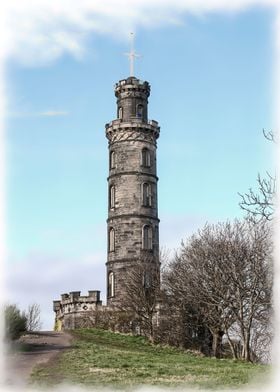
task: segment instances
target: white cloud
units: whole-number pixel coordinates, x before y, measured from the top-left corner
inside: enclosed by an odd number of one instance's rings
[[[28,305],[36,302],[41,305],[42,314],[43,328],[47,330],[53,329],[54,315],[52,308],[52,301],[60,298],[60,294],[72,291],[82,291],[81,295],[86,295],[88,290],[100,290],[104,299],[105,291],[105,263],[106,257],[105,253],[87,254],[77,259],[69,259],[59,255],[55,255],[43,254],[39,252],[34,252],[22,260],[11,260],[6,266],[6,270],[5,299],[11,303],[16,303],[22,309],[27,309]]]
[[[160,214],[160,245],[163,247],[173,251],[179,248],[182,240],[186,240],[186,238],[190,236],[198,230],[198,229],[203,227],[206,221],[210,221],[207,216],[189,215],[168,215]],[[215,221],[211,220],[211,223],[215,223]]]
[[[5,279],[5,299],[11,303],[16,303],[22,309],[27,309],[28,305],[35,302],[41,305],[43,328],[48,330],[53,328],[54,316],[52,308],[52,301],[60,298],[61,293],[67,293],[71,291],[81,291],[85,296],[88,290],[100,290],[103,301],[105,301],[106,259],[106,247],[104,247],[104,251],[92,254],[85,254],[80,257],[74,258],[68,258],[60,254],[48,254],[44,252],[34,251],[23,259],[15,259],[11,258],[6,264]],[[205,223],[206,217],[184,216],[161,216],[160,239],[161,245],[168,249],[173,250],[179,247],[181,239],[185,239]]]
[[[92,254],[85,254],[78,258],[70,258],[57,254],[47,254],[43,252],[33,251],[23,259],[11,259],[6,263],[5,280],[5,299],[11,303],[16,303],[22,309],[27,309],[28,305],[36,302],[40,305],[43,324],[43,329],[48,330],[53,329],[54,319],[54,313],[52,309],[52,301],[60,298],[60,294],[72,291],[81,291],[83,295],[86,295],[88,290],[100,290],[103,301],[105,301],[106,259],[106,246],[103,252]],[[184,239],[193,232],[205,222],[205,217],[198,218],[190,216],[162,216],[161,229],[161,244],[167,248],[172,250],[179,247],[181,239]]]
[[[24,0],[18,1],[10,0],[2,10],[6,12],[6,33],[2,38],[2,46],[5,50],[5,54],[26,65],[35,65],[47,64],[55,60],[64,53],[69,53],[77,58],[81,58],[86,50],[86,41],[88,36],[93,33],[110,35],[115,38],[128,39],[130,30],[136,30],[140,26],[148,28],[153,28],[160,25],[180,22],[182,13],[204,14],[208,12],[229,12],[241,10],[254,6],[279,6],[279,0],[177,0],[170,1],[166,0],[108,0],[104,1],[96,0],[62,0],[55,2],[47,0]]]
[[[69,112],[62,110],[45,110],[47,111],[35,112],[11,112],[6,115],[9,117],[50,117],[65,116],[69,115]]]
[[[65,116],[69,114],[69,113],[65,111],[61,111],[49,110],[50,111],[39,112],[38,115],[39,116],[53,117],[60,116]]]
[[[90,34],[107,34],[114,38],[129,39],[129,30],[137,31],[138,27],[154,28],[161,25],[180,22],[182,13],[205,14],[209,12],[230,12],[244,10],[249,7],[256,6],[279,6],[279,0],[129,0],[61,0],[56,2],[48,0],[8,0],[5,5],[1,4],[0,21],[0,59],[9,56],[26,65],[33,65],[49,64],[63,54],[68,53],[77,58],[81,58],[85,52],[87,39]],[[94,271],[102,271],[102,279],[104,279],[104,257],[99,268],[79,259],[70,261],[59,258],[47,258],[39,255],[31,257],[21,262],[9,265],[8,278],[8,292],[12,294],[11,299],[21,301],[24,297],[26,302],[51,303],[54,294],[73,289],[83,289],[94,288],[100,279]],[[191,220],[181,218],[172,225],[168,219],[169,227],[164,228],[164,219],[162,216],[161,240],[168,248],[178,247],[178,238],[184,238],[190,229],[185,229]],[[50,116],[67,115],[64,111],[48,110],[34,114],[41,116]],[[190,228],[197,225],[201,222],[192,222]]]
[[[237,12],[253,6],[279,6],[279,0],[114,0],[60,0],[56,1],[44,0],[9,0],[1,4],[0,15],[0,119],[3,118],[4,104],[3,77],[2,61],[8,56],[25,65],[32,66],[50,64],[66,52],[79,59],[86,53],[87,38],[91,34],[105,34],[118,39],[129,39],[129,30],[137,31],[137,27],[153,28],[161,25],[180,22],[182,13],[204,14],[210,12]],[[31,303],[37,302],[41,304],[44,328],[49,329],[53,326],[52,300],[58,298],[61,293],[76,290],[101,289],[105,294],[105,254],[86,256],[81,260],[67,260],[62,257],[36,254],[20,261],[11,263],[6,267],[6,297],[12,302],[18,303],[20,307],[25,308]],[[202,223],[198,220],[187,217],[168,219],[168,228],[165,224],[165,218],[161,216],[162,220],[161,233],[161,243],[172,249],[178,246],[178,240],[187,236]],[[2,193],[4,172],[2,123],[0,123],[0,188]],[[5,243],[4,234],[4,201],[0,199],[0,244]],[[68,112],[50,110],[35,114],[46,116],[65,115]],[[276,26],[278,41],[278,51],[280,54],[280,23]],[[5,258],[5,249],[0,248],[0,258]],[[277,126],[280,121],[278,116]],[[279,107],[279,96],[277,102]],[[280,63],[278,58],[278,68]]]

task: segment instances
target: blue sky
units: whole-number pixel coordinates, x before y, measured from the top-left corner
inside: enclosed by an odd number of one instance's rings
[[[96,289],[105,290],[107,194],[108,154],[104,125],[116,117],[116,107],[113,89],[115,83],[129,75],[128,59],[122,54],[129,49],[128,34],[88,33],[83,43],[83,54],[75,57],[71,52],[64,52],[57,58],[35,59],[27,64],[14,58],[8,60],[6,76],[8,101],[6,131],[7,191],[7,242],[8,256],[7,283],[9,299],[23,307],[32,302],[41,302],[44,328],[53,328],[52,300],[58,298],[64,291]],[[272,147],[263,137],[262,128],[272,129],[274,124],[272,103],[274,96],[273,64],[275,59],[273,30],[274,14],[273,9],[256,7],[239,12],[214,12],[195,15],[182,12],[173,23],[163,21],[155,26],[141,25],[135,27],[137,51],[143,55],[136,63],[135,76],[150,81],[149,118],[158,121],[161,127],[158,149],[160,240],[162,246],[172,249],[180,245],[181,240],[208,221],[215,222],[242,216],[238,194],[255,185],[257,174],[273,168]]]

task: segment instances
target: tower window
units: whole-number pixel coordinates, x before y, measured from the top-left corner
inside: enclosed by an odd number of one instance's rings
[[[115,294],[115,281],[114,274],[113,272],[109,272],[108,277],[108,297],[113,297]]]
[[[159,230],[158,226],[155,226],[154,237],[154,243],[157,247],[159,244],[159,240],[158,242],[159,236]]]
[[[122,119],[123,117],[123,108],[121,107],[119,107],[118,112],[118,119]]]
[[[138,118],[142,118],[143,116],[143,105],[139,104],[138,106],[137,104],[136,114]]]
[[[142,231],[142,248],[144,249],[151,250],[152,248],[152,227],[148,225],[144,225]]]
[[[110,209],[116,208],[115,207],[115,187],[113,184],[111,187],[110,185],[110,190],[109,201]]]
[[[152,206],[152,199],[151,184],[145,183],[143,183],[142,186],[142,198],[143,206],[150,207]]]
[[[150,167],[151,165],[151,157],[150,152],[147,148],[143,148],[141,154],[141,165],[145,167]]]
[[[115,153],[116,152],[112,151],[110,153],[110,169],[116,168],[115,167]]]
[[[152,284],[151,274],[150,271],[146,270],[143,273],[143,286],[146,290],[147,289],[151,288]]]
[[[109,233],[109,250],[110,252],[115,251],[115,232],[113,228],[110,228]]]

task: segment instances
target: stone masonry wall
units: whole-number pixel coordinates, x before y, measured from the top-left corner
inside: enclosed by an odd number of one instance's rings
[[[61,300],[53,301],[53,308],[56,315],[56,324],[58,330],[66,330],[89,326],[89,325],[93,326],[95,321],[91,318],[94,312],[102,307],[102,301],[100,301],[100,291],[95,290],[91,290],[88,292],[88,296],[81,296],[79,291],[67,293],[61,295]]]

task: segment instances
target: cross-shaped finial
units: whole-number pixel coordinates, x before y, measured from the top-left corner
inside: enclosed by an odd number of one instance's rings
[[[134,49],[134,36],[133,32],[130,33],[131,37],[131,49],[129,53],[124,53],[129,57],[130,65],[130,76],[134,76],[134,61],[136,57],[141,57],[141,55],[137,54]]]

